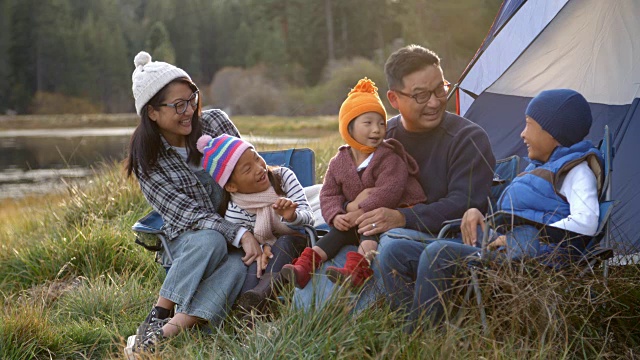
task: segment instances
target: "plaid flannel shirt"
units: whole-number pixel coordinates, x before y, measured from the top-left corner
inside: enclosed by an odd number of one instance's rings
[[[204,187],[177,151],[168,144],[165,139],[161,137],[164,147],[160,152],[158,157],[157,166],[150,170],[147,177],[142,176],[138,179],[143,194],[154,210],[161,214],[164,221],[163,230],[169,240],[173,240],[185,231],[192,230],[212,229],[220,232],[230,244],[234,238],[241,225],[232,223],[219,216],[213,203]],[[201,122],[203,133],[215,137],[225,133],[233,136],[240,137],[239,132],[226,113],[217,109],[213,109],[202,112]]]

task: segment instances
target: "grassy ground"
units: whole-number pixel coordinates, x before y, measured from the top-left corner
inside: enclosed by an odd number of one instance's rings
[[[599,274],[578,281],[567,274],[485,271],[483,287],[488,317],[488,332],[484,334],[480,325],[478,309],[471,303],[463,303],[463,316],[443,328],[422,330],[412,335],[403,334],[401,317],[390,310],[382,300],[373,307],[357,315],[351,315],[350,293],[338,293],[332,303],[321,311],[306,313],[294,309],[287,303],[273,305],[274,317],[259,319],[255,330],[248,330],[235,311],[223,326],[212,333],[186,332],[169,342],[154,358],[244,359],[317,358],[374,359],[423,359],[603,358],[612,359],[637,357],[640,350],[640,273],[636,267],[613,268],[607,287]],[[134,332],[156,298],[163,276],[150,253],[134,244],[130,226],[149,209],[135,182],[124,178],[120,164],[110,164],[85,187],[69,186],[66,194],[2,203],[0,214],[0,359],[76,359],[121,358],[126,337]],[[335,136],[309,144],[316,151],[318,174],[322,174],[341,139]]]

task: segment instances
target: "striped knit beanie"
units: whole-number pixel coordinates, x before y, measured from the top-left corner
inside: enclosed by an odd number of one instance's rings
[[[251,144],[238,138],[225,134],[214,138],[208,135],[204,135],[199,138],[197,142],[197,148],[203,155],[202,162],[202,166],[223,189],[230,177],[239,159],[247,149],[254,148]]]
[[[380,99],[374,82],[366,77],[358,81],[356,85],[349,93],[342,105],[339,112],[339,130],[342,137],[348,145],[360,151],[368,154],[373,152],[375,148],[363,145],[356,141],[350,134],[348,129],[349,123],[362,114],[369,112],[375,112],[381,115],[386,122],[387,116],[385,109]]]

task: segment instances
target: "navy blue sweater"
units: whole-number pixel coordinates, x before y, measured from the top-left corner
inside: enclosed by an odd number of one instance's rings
[[[486,209],[496,161],[486,132],[478,125],[464,118],[451,113],[445,112],[442,122],[437,128],[423,132],[408,132],[403,126],[399,115],[390,119],[387,124],[387,138],[395,138],[403,144],[407,152],[414,157],[420,168],[419,179],[427,198],[427,204],[418,204],[412,207],[397,209],[406,217],[406,227],[428,233],[437,234],[444,221],[461,218],[465,211],[470,208],[477,208],[484,212]]]

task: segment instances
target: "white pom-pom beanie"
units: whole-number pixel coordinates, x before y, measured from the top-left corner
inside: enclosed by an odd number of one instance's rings
[[[153,96],[165,86],[173,80],[177,78],[184,77],[191,80],[190,76],[183,70],[177,67],[167,63],[158,61],[154,62],[151,61],[151,55],[146,52],[142,51],[135,56],[134,61],[135,69],[132,75],[132,88],[135,104],[137,114],[140,115],[142,109]]]

